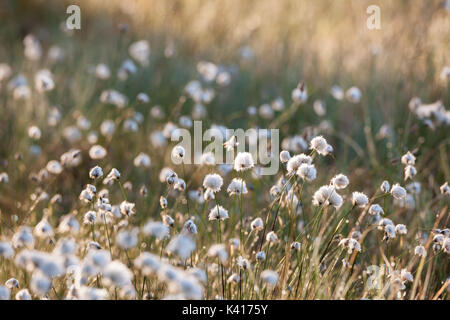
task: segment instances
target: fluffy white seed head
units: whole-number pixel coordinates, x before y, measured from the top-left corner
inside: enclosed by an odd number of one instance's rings
[[[347,187],[349,183],[349,179],[343,174],[339,174],[337,175],[331,179],[331,183],[330,184],[339,190],[339,189],[343,189]]]
[[[208,189],[215,193],[216,192],[220,191],[223,184],[223,180],[221,176],[218,174],[214,174],[209,174],[205,176],[203,183],[204,188]]]
[[[369,201],[367,196],[363,193],[359,192],[353,192],[352,195],[352,203],[353,205],[358,207],[363,208],[367,205]]]
[[[253,158],[251,154],[247,152],[239,152],[236,157],[234,161],[234,170],[238,171],[244,171],[250,169],[254,167],[254,162]]]
[[[397,183],[392,186],[391,193],[394,198],[400,200],[402,200],[406,198],[406,190]]]

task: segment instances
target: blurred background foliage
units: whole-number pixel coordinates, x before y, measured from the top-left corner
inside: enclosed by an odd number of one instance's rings
[[[337,162],[342,170],[364,166],[377,170],[354,170],[360,184],[364,185],[370,175],[394,174],[395,179],[401,179],[402,173],[398,166],[380,167],[380,163],[393,163],[405,152],[419,147],[427,170],[441,180],[450,179],[448,130],[445,126],[432,131],[425,127],[406,121],[409,116],[408,102],[414,96],[420,97],[425,104],[441,99],[447,107],[450,102],[449,88],[438,79],[442,67],[450,63],[450,13],[445,7],[449,3],[440,0],[426,1],[389,0],[371,1],[324,0],[316,1],[292,0],[148,0],[108,1],[4,0],[0,2],[0,59],[24,71],[31,67],[24,61],[22,40],[26,34],[33,33],[39,38],[45,51],[51,44],[59,44],[69,51],[67,59],[58,69],[57,89],[49,95],[49,101],[60,104],[65,115],[76,111],[102,113],[98,100],[99,89],[93,79],[86,77],[86,66],[103,62],[114,68],[127,56],[128,44],[139,39],[148,39],[152,45],[151,65],[124,84],[111,79],[106,84],[132,97],[142,91],[150,93],[153,103],[169,109],[176,104],[187,82],[197,77],[196,62],[204,60],[227,66],[233,72],[230,86],[219,92],[208,108],[208,121],[220,123],[229,118],[227,126],[249,128],[248,117],[241,115],[249,105],[260,105],[281,95],[289,106],[291,90],[302,80],[307,85],[310,98],[281,128],[281,136],[301,134],[306,127],[319,125],[322,120],[312,109],[313,100],[322,99],[327,107],[327,119],[337,137],[331,138],[338,157],[324,161]],[[24,131],[17,128],[15,135],[5,134],[6,126],[10,127],[16,114],[6,111],[3,115],[1,157],[11,157],[9,150],[26,138]],[[362,102],[355,105],[334,100],[328,91],[335,83],[346,89],[354,85],[362,90]],[[68,36],[60,28],[67,17],[66,9],[72,3],[81,7],[81,29]],[[381,30],[370,30],[366,27],[367,7],[373,3],[381,7]],[[375,139],[376,133],[384,123],[395,129],[387,139]],[[128,32],[120,33],[119,24],[127,24]],[[23,124],[31,121],[27,115],[21,114]],[[165,54],[166,49],[174,52],[169,60]],[[242,55],[251,55],[251,59],[242,59]],[[97,126],[105,117],[97,117],[98,121]],[[430,182],[436,191],[439,185]],[[183,108],[191,108],[188,102]]]

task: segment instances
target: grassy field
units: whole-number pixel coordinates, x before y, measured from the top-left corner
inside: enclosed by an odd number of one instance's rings
[[[391,1],[297,0],[81,1],[5,0],[0,2],[0,299],[443,299],[449,299],[450,267],[449,263],[450,133],[450,1]],[[237,155],[237,145],[226,144],[235,156],[230,164],[205,154],[203,164],[176,164],[171,158],[188,158],[170,137],[183,128],[194,134],[193,121],[201,121],[203,129],[279,129],[279,150],[273,142],[267,148],[280,163],[276,174],[260,175],[261,163],[245,154]],[[76,3],[81,9],[81,30],[68,30],[66,7]],[[368,5],[380,5],[381,29],[369,30],[366,25]]]

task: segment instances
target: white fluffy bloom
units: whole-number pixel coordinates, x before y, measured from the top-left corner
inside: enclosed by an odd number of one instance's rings
[[[292,173],[298,170],[298,169],[302,164],[306,164],[311,165],[312,163],[312,158],[309,156],[302,153],[303,154],[296,155],[290,158],[287,162],[286,168],[289,173]]]
[[[351,103],[356,103],[360,102],[362,95],[360,89],[356,87],[352,87],[348,89],[345,94],[348,101],[353,102]]]
[[[172,150],[172,158],[177,159],[183,159],[185,155],[185,150],[182,146],[176,145]]]
[[[396,237],[395,228],[392,224],[386,224],[384,228],[385,234],[383,240],[388,241]]]
[[[22,289],[16,293],[15,298],[17,300],[32,300],[31,294],[30,293],[28,289]]]
[[[347,248],[348,249],[348,253],[350,254],[355,250],[359,252],[361,252],[361,246],[359,242],[356,239],[352,238],[344,238],[339,242],[339,246],[342,246]]]
[[[102,271],[102,282],[107,286],[116,286],[122,288],[130,285],[133,277],[133,273],[121,262],[117,260],[114,260],[106,265],[106,266]]]
[[[6,172],[2,172],[1,174],[0,172],[0,183],[8,183],[9,181],[9,176]]]
[[[270,231],[272,232],[267,233],[266,238],[267,241],[271,243],[276,243],[280,240],[279,239],[277,235],[274,231]]]
[[[347,187],[349,183],[349,179],[343,174],[339,174],[337,175],[331,179],[331,185],[335,187],[337,189],[343,189]]]
[[[398,184],[394,184],[392,187],[391,192],[392,196],[396,199],[401,200],[406,198],[406,190]]]
[[[146,167],[146,168],[150,167],[151,163],[151,160],[148,154],[141,152],[140,152],[133,161],[134,166],[139,167]]]
[[[446,195],[446,194],[449,195],[450,193],[450,187],[448,183],[449,182],[445,182],[444,184],[440,186],[440,190],[441,194]]]
[[[311,165],[307,164],[303,163],[305,164],[301,164],[299,168],[297,169],[296,174],[304,180],[309,181],[309,182],[315,180],[317,176],[317,172],[315,167],[312,163]]]
[[[267,285],[271,287],[275,287],[278,282],[279,276],[277,272],[270,270],[265,270],[261,272],[261,278],[263,282]]]
[[[203,182],[203,186],[207,189],[208,189],[215,193],[216,192],[220,191],[223,184],[223,180],[221,176],[219,174],[215,174],[214,172],[214,174],[210,174],[206,175]]]
[[[227,193],[228,192],[230,196],[235,195],[247,194],[248,192],[245,181],[239,178],[233,178],[227,189]]]
[[[92,179],[97,179],[102,177],[103,175],[103,171],[101,167],[97,166],[94,166],[89,172],[89,177]]]
[[[426,257],[427,253],[425,247],[421,245],[417,246],[416,246],[414,250],[414,254],[417,255],[421,257]]]
[[[124,250],[131,249],[137,246],[138,240],[138,228],[134,228],[131,230],[123,230],[118,232],[116,238],[116,244],[121,248],[126,249]]]
[[[92,159],[96,160],[103,159],[107,154],[107,152],[105,148],[99,145],[95,145],[91,147],[89,151],[89,155],[91,158]]]
[[[101,123],[100,130],[101,134],[106,137],[112,137],[115,131],[116,126],[113,120],[105,120]]]
[[[161,222],[157,222],[149,220],[143,227],[142,230],[143,234],[147,235],[148,236],[153,236],[157,238],[158,239],[164,239],[168,237],[170,232],[169,226]]]
[[[226,263],[226,262],[228,259],[228,253],[226,250],[225,245],[221,244],[215,244],[210,247],[208,251],[208,256],[213,257],[218,257],[221,262],[222,263]]]
[[[228,213],[228,211],[221,206],[219,205],[220,206],[215,205],[211,210],[209,214],[209,220],[224,220],[229,218]]]
[[[148,66],[149,62],[150,52],[150,45],[148,41],[146,40],[140,40],[133,43],[129,46],[129,52],[130,56],[140,64],[143,66]]]
[[[383,181],[380,187],[380,190],[385,193],[388,193],[390,189],[390,185],[388,181],[384,180],[386,181]]]
[[[41,135],[41,130],[36,126],[30,126],[28,129],[28,135],[31,139],[35,140],[39,140],[40,139],[42,134]]]
[[[63,169],[60,163],[61,162],[59,162],[55,160],[52,160],[48,162],[46,166],[47,171],[53,174],[57,175],[61,173]]]
[[[294,102],[298,104],[301,104],[306,102],[308,98],[308,95],[306,87],[304,84],[299,84],[291,93],[291,97]]]
[[[97,215],[95,211],[89,211],[87,212],[86,212],[83,219],[83,223],[86,224],[94,224],[97,218]]]
[[[372,204],[369,209],[368,212],[370,215],[380,215],[384,213],[383,208],[378,204]]]
[[[288,162],[291,157],[289,151],[283,150],[280,153],[280,160],[283,164],[284,163]]]
[[[344,98],[345,94],[342,88],[337,85],[333,85],[331,89],[330,90],[331,95],[337,100],[342,100]]]
[[[417,171],[414,166],[410,165],[407,165],[404,170],[404,176],[405,174],[404,180],[411,179],[416,176],[417,172]]]
[[[100,101],[105,104],[110,104],[115,106],[120,109],[122,109],[126,106],[128,102],[128,98],[123,94],[115,90],[109,89],[111,90],[105,90],[101,93],[100,97]]]
[[[313,138],[310,143],[310,149],[312,149],[319,153],[320,154],[325,156],[333,151],[333,148],[327,143],[326,139],[321,136],[316,136],[318,137]]]
[[[259,217],[257,218],[256,218],[251,222],[251,226],[250,224],[252,230],[262,230],[264,226],[263,220]]]
[[[363,193],[359,192],[353,192],[352,195],[352,204],[361,208],[363,208],[367,205],[369,201],[367,196]]]
[[[211,152],[205,152],[207,153],[203,153],[201,157],[201,164],[204,165],[211,166],[215,165],[216,161],[214,154]]]
[[[405,225],[403,224],[397,224],[395,227],[395,232],[398,234],[402,235],[407,234],[407,229]]]
[[[187,259],[195,249],[196,245],[194,241],[191,236],[187,235],[177,235],[170,241],[166,248],[167,252],[171,253],[175,253],[177,255],[182,259]]]
[[[12,258],[14,254],[14,250],[12,247],[9,243],[4,241],[0,241],[0,257],[2,257],[6,259]]]
[[[343,201],[342,197],[336,192],[334,187],[332,186],[326,185],[321,187],[314,193],[312,203],[313,201],[313,205],[317,206],[321,206],[322,205],[326,206],[330,205],[336,207],[334,208],[338,208],[342,205]]]
[[[47,69],[43,69],[38,71],[35,75],[35,84],[37,91],[42,92],[40,93],[45,92],[53,90],[55,86],[52,73]]]
[[[253,158],[251,154],[247,152],[239,152],[236,157],[234,161],[234,170],[238,171],[244,171],[250,169],[254,167],[254,162]]]
[[[415,163],[416,157],[409,151],[401,157],[401,160],[402,164],[407,165],[414,165]]]

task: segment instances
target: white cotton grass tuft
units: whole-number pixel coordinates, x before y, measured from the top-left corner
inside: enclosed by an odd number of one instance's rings
[[[354,86],[353,86],[346,91],[345,95],[348,101],[352,103],[358,103],[361,101],[362,95],[360,89]]]
[[[203,181],[203,185],[208,191],[208,189],[214,193],[218,192],[220,191],[223,184],[223,179],[219,174],[213,173],[215,174],[210,174],[206,175]]]
[[[312,139],[310,143],[310,149],[314,150],[315,151],[321,155],[325,156],[333,152],[333,150],[332,146],[327,143],[326,139],[321,136],[317,136]]]
[[[10,300],[11,292],[12,291],[8,288],[4,286],[0,285],[0,300]]]
[[[186,150],[181,146],[177,145],[172,150],[172,151],[171,155],[173,159],[180,160],[184,158]]]
[[[415,165],[416,157],[409,151],[401,157],[401,161],[405,166],[410,165]]]
[[[266,237],[266,241],[270,243],[276,243],[280,240],[279,239],[277,235],[274,231],[269,231],[271,232],[267,233]]]
[[[353,192],[352,195],[352,203],[353,205],[361,208],[365,208],[369,201],[368,197],[363,193],[359,192]]]
[[[291,157],[290,152],[286,150],[282,150],[280,153],[280,161],[283,163],[287,163]]]
[[[272,270],[268,270],[268,269],[261,272],[261,276],[260,276],[263,283],[270,287],[275,287],[278,282],[279,277],[278,273]]]
[[[16,293],[15,298],[17,300],[32,300],[31,294],[30,293],[28,289],[21,289]]]
[[[425,258],[427,256],[427,252],[424,246],[420,245],[418,246],[416,246],[414,250],[414,254],[419,256],[420,257]]]
[[[411,165],[407,165],[404,169],[404,180],[412,179],[417,175],[417,171],[415,167]]]
[[[239,152],[234,160],[234,170],[239,172],[241,171],[245,171],[254,167],[254,162],[253,158],[251,154],[247,152]]]
[[[187,235],[177,235],[170,241],[166,248],[166,251],[170,253],[176,254],[178,256],[182,259],[187,259],[195,249],[196,245],[194,241],[191,236]]]
[[[310,182],[316,179],[317,175],[317,171],[314,165],[312,163],[311,165],[309,164],[304,163],[300,165],[296,172],[297,176],[298,176],[304,180]]]
[[[371,215],[379,215],[384,214],[384,211],[382,207],[378,204],[372,204],[369,208],[368,213]]]
[[[130,230],[122,230],[118,232],[116,237],[115,242],[120,248],[127,250],[131,249],[137,246],[138,240],[138,229],[137,227]]]
[[[302,104],[306,102],[308,98],[308,95],[306,85],[303,83],[299,83],[297,87],[292,90],[291,95],[292,100],[297,104]]]
[[[90,158],[94,160],[100,160],[106,157],[107,153],[106,149],[103,147],[99,145],[95,145],[90,148],[89,153]]]
[[[133,278],[133,274],[128,268],[128,267],[118,260],[114,260],[107,264],[105,268],[102,271],[102,281],[106,287],[116,287],[123,288],[131,284]]]
[[[98,166],[94,166],[89,172],[89,177],[92,179],[98,179],[102,177],[103,175],[103,171],[101,167]]]
[[[210,221],[217,220],[224,220],[229,218],[228,213],[228,211],[221,206],[219,205],[215,205],[210,211],[209,215],[208,217]]]
[[[134,166],[139,167],[143,167],[147,168],[150,167],[151,163],[151,159],[148,154],[141,152],[134,158],[133,162]]]
[[[227,262],[229,256],[227,251],[225,245],[221,244],[213,244],[208,250],[208,256],[213,257],[218,257],[221,263],[224,264]]]
[[[142,227],[142,233],[147,236],[151,236],[161,240],[164,239],[168,238],[170,233],[170,229],[169,226],[161,222],[154,221],[150,220]]]
[[[237,195],[247,194],[248,192],[245,181],[239,178],[233,178],[229,185],[227,189],[227,191],[230,196]]]
[[[380,190],[385,193],[388,193],[390,190],[390,185],[388,181],[384,180],[380,186]]]
[[[352,238],[344,238],[339,242],[339,246],[341,246],[345,248],[347,248],[348,254],[352,254],[354,250],[355,251],[361,252],[361,246],[359,242],[356,239]]]
[[[349,179],[343,174],[338,174],[331,179],[330,185],[334,186],[337,190],[341,189],[345,189],[349,184]]]
[[[321,187],[314,193],[312,203],[316,206],[332,206],[336,208],[340,208],[343,202],[343,200],[341,196],[336,192],[334,187],[332,186],[326,185]]]
[[[450,187],[448,183],[449,182],[445,182],[444,184],[440,186],[440,190],[441,194],[446,195],[450,195]]]
[[[407,227],[403,224],[397,224],[395,227],[395,233],[400,235],[404,235],[407,234]]]
[[[407,194],[405,189],[402,187],[401,187],[398,183],[393,185],[390,192],[392,196],[396,199],[401,200],[405,199]]]
[[[216,160],[214,154],[211,152],[205,152],[207,153],[203,153],[201,157],[201,164],[204,165],[209,166],[213,166],[216,164]]]
[[[47,163],[46,168],[49,173],[56,175],[60,174],[63,170],[63,168],[59,161],[53,160],[52,160]]]
[[[13,257],[14,255],[14,250],[10,243],[5,241],[0,241],[0,257],[4,258],[5,259],[9,259]]]
[[[262,230],[264,228],[264,224],[263,220],[259,217],[253,220],[250,225],[252,230]]]
[[[286,170],[287,168],[288,173],[293,173],[297,171],[299,167],[303,164],[311,165],[312,163],[312,158],[309,156],[304,154],[300,154],[292,157],[287,161]]]

